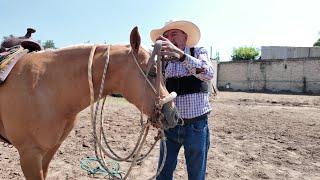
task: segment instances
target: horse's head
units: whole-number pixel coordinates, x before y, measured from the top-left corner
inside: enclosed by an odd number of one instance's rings
[[[122,59],[123,63],[121,69],[121,74],[117,74],[121,80],[120,86],[118,90],[128,101],[136,105],[140,110],[151,118],[151,121],[154,122],[160,118],[165,129],[173,127],[177,124],[178,120],[178,114],[174,104],[172,100],[174,95],[174,93],[169,94],[164,84],[161,71],[159,67],[155,61],[150,58],[151,56],[150,52],[145,49],[141,46],[141,40],[139,32],[137,26],[131,31],[130,38],[130,46],[126,46],[127,50],[125,52],[127,53],[120,55],[127,57]],[[112,58],[110,62],[111,64]]]

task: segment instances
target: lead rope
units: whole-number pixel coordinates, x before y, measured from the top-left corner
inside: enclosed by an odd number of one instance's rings
[[[112,150],[107,141],[106,138],[102,124],[103,124],[103,118],[102,118],[104,103],[106,99],[106,97],[103,102],[102,109],[101,107],[100,119],[101,117],[100,124],[100,143],[102,139],[101,136],[102,136],[104,141],[107,146],[109,150],[114,156],[115,157],[111,156],[108,152],[106,155],[110,158],[117,161],[121,161],[132,162],[132,160],[127,160],[132,157],[133,157],[137,149],[139,144],[141,144],[141,140],[144,130],[143,128],[142,130],[139,137],[135,147],[131,154],[130,153],[128,157],[122,158],[113,151]],[[104,83],[103,81],[100,87],[100,90],[99,99],[101,99],[101,96],[103,88]],[[99,102],[97,104],[96,110],[95,112],[99,111],[98,110]],[[141,158],[137,160],[139,161],[143,160]],[[95,114],[95,119],[97,116],[97,114]],[[157,143],[155,142],[153,146]],[[141,121],[142,122],[143,122],[142,118]],[[148,152],[151,152],[151,148],[150,151]]]
[[[103,119],[102,117],[103,107],[102,105],[101,112],[100,129],[99,138],[97,137],[96,128],[96,121],[97,113],[99,106],[99,100],[97,103],[95,112],[93,111],[94,107],[94,95],[92,75],[92,64],[94,53],[97,45],[94,45],[91,50],[88,63],[88,76],[90,92],[90,98],[91,120],[92,124],[94,128],[94,132],[93,132],[95,140],[95,152],[96,156],[100,163],[106,171],[114,177],[114,174],[107,168],[106,163],[102,154],[104,153],[106,155],[110,158],[115,159],[101,146],[102,136],[110,151],[115,155],[115,154],[111,149],[107,142],[104,132],[103,127]],[[141,158],[137,159],[138,155],[140,152],[145,141],[151,124],[148,121],[142,129],[139,139],[133,152],[126,158],[128,159],[133,156],[134,158],[129,169],[124,178],[125,179],[127,178],[132,169],[132,168],[136,161],[142,161],[151,151],[156,143],[159,139],[154,143],[146,155]],[[102,78],[100,88],[98,99],[101,99],[102,94],[104,85],[105,77],[109,60],[110,44],[108,48],[106,61]],[[155,176],[149,179],[152,179],[157,176],[161,171],[164,165],[164,159],[166,159],[166,145],[164,139],[164,133],[162,129],[161,134],[162,140],[161,142],[165,148],[165,153],[163,157],[162,163]],[[155,93],[157,92],[146,76],[143,72],[137,61],[135,57],[132,52],[135,61],[139,69],[142,73],[149,84]],[[116,160],[124,160],[116,155]],[[141,142],[142,133],[144,135]],[[138,149],[136,153],[134,154],[136,149]],[[141,119],[141,123],[144,121]],[[98,144],[99,148],[96,148]],[[103,105],[105,101],[104,98]],[[142,116],[141,114],[141,118],[143,118]]]
[[[97,143],[100,147],[101,145],[98,141],[98,140],[96,132],[96,124],[94,110],[94,91],[93,87],[92,70],[92,65],[94,53],[96,49],[96,45],[93,45],[93,46],[90,53],[88,64],[88,78],[90,93],[90,100],[91,122],[92,125],[94,130],[93,131],[94,140],[95,152],[97,159],[102,166],[101,160],[100,160],[98,155],[97,154]],[[102,167],[109,173],[107,174],[111,174],[111,171],[105,166]],[[108,54],[106,62],[109,58],[109,54]],[[105,65],[106,68],[107,64],[107,62]],[[105,164],[105,161],[104,162]]]
[[[162,161],[162,163],[156,174],[151,178],[148,179],[153,179],[158,176],[162,169],[163,169],[166,157],[167,153],[165,138],[163,130],[158,132],[158,136],[154,139],[156,140],[151,147],[147,153],[140,158],[136,160],[137,163],[141,163],[143,159],[147,157],[156,145],[157,141],[161,139],[162,140],[161,143],[163,144],[164,150],[164,155]],[[131,156],[130,154],[126,159],[123,158],[119,159],[120,157],[111,149],[106,140],[105,136],[103,136],[106,144],[109,150],[115,157],[110,156],[110,154],[107,154],[108,157],[114,160],[120,161],[133,162],[132,165],[135,164],[133,160],[127,160],[132,157],[133,154],[138,146],[139,144],[140,148],[143,144],[140,140],[141,140],[141,136],[143,135],[144,129],[142,129],[139,139],[137,142],[136,146],[132,152]],[[140,71],[153,89],[156,94],[156,92],[154,87],[147,78],[145,74],[142,70],[138,63],[136,58],[130,50],[131,54],[132,53],[134,60]],[[141,111],[141,116],[140,123],[143,124],[143,116]],[[135,154],[139,154],[139,152],[138,152]],[[102,131],[103,133],[104,135],[104,131]],[[150,126],[149,122],[148,125]],[[142,140],[143,142],[145,141],[143,140]]]

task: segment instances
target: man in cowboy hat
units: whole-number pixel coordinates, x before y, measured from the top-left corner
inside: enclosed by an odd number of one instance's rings
[[[165,65],[165,72],[166,86],[169,92],[175,91],[178,95],[175,101],[176,106],[184,123],[173,128],[166,130],[165,133],[167,138],[166,142],[167,148],[167,156],[164,167],[157,178],[159,180],[169,180],[173,178],[173,172],[176,168],[178,152],[183,144],[187,166],[188,178],[192,180],[201,180],[205,179],[207,156],[210,142],[210,138],[208,124],[208,113],[212,110],[209,101],[208,83],[213,77],[214,71],[208,57],[207,51],[201,47],[194,47],[200,39],[200,30],[194,23],[187,21],[170,21],[161,28],[157,29],[151,31],[150,35],[153,42],[157,40],[162,40],[162,55],[172,57]],[[159,167],[162,160],[164,150],[161,145],[160,152]]]

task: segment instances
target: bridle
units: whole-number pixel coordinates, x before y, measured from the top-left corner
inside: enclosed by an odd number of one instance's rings
[[[135,63],[137,66],[140,72],[149,86],[157,96],[154,107],[154,111],[153,116],[155,116],[148,120],[150,120],[153,126],[158,128],[162,127],[161,120],[161,110],[164,104],[168,102],[173,100],[177,95],[175,92],[171,92],[169,95],[164,98],[161,99],[160,94],[160,90],[162,79],[162,66],[160,54],[161,47],[162,41],[161,42],[160,40],[155,42],[154,48],[148,61],[146,71],[143,71],[138,62],[137,58],[131,49],[128,53],[131,53]],[[156,86],[153,85],[150,81],[148,77],[153,75],[150,75],[155,73],[150,71],[151,69],[155,64],[157,65],[156,80]]]
[[[97,134],[97,114],[99,110],[99,101],[102,97],[103,90],[105,78],[109,62],[109,55],[111,46],[109,45],[105,53],[106,57],[105,64],[100,86],[98,99],[94,112],[94,95],[92,75],[92,63],[96,45],[93,46],[90,53],[88,64],[88,77],[90,92],[90,99],[91,121],[92,122],[95,148],[95,153],[98,160],[101,165],[105,168],[107,172],[111,172],[110,171],[107,166],[105,161],[104,156],[105,155],[114,160],[118,161],[122,161],[131,162],[131,166],[123,179],[127,178],[132,168],[137,162],[141,162],[152,150],[156,146],[157,141],[161,139],[161,142],[164,147],[165,151],[163,158],[162,163],[156,174],[150,179],[154,179],[157,175],[158,176],[162,169],[166,158],[166,147],[164,131],[161,119],[164,118],[161,110],[163,105],[168,102],[172,100],[177,96],[175,92],[170,93],[167,97],[161,99],[160,94],[160,90],[162,74],[162,64],[160,60],[158,55],[160,52],[161,46],[161,42],[156,42],[154,49],[147,64],[147,68],[146,72],[143,71],[138,62],[137,58],[131,48],[128,54],[132,54],[133,59],[139,70],[145,79],[145,81],[150,87],[157,96],[153,115],[154,117],[148,119],[147,123],[143,124],[143,114],[141,110],[141,117],[140,121],[142,128],[137,142],[131,154],[126,157],[121,157],[112,150],[107,141],[103,127],[103,108],[106,98],[104,98],[101,109],[100,114],[99,129]],[[143,156],[138,156],[146,139],[148,133],[151,126],[158,127],[158,136],[154,138],[156,139],[149,151]],[[157,65],[157,73],[156,86],[153,85],[148,78],[150,75],[150,68],[156,63]],[[102,145],[102,140],[103,140],[108,149],[107,151]]]

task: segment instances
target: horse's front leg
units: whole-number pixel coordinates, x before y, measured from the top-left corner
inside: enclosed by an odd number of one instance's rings
[[[43,174],[44,178],[46,178],[48,173],[48,168],[50,163],[54,156],[56,152],[59,148],[61,145],[61,144],[66,138],[74,126],[75,118],[74,116],[71,120],[65,120],[66,122],[70,122],[64,127],[60,129],[64,129],[64,130],[60,138],[60,143],[59,143],[52,148],[47,151],[44,155],[42,160],[42,164]]]
[[[27,180],[44,180],[42,165],[43,156],[45,152],[37,148],[25,147],[27,148],[18,148],[18,149],[20,156],[20,161],[22,170]]]
[[[51,149],[47,152],[45,154],[42,161],[42,165],[44,180],[47,176],[49,164],[51,161],[54,155],[60,146],[62,144],[59,144],[57,145],[53,148]]]

